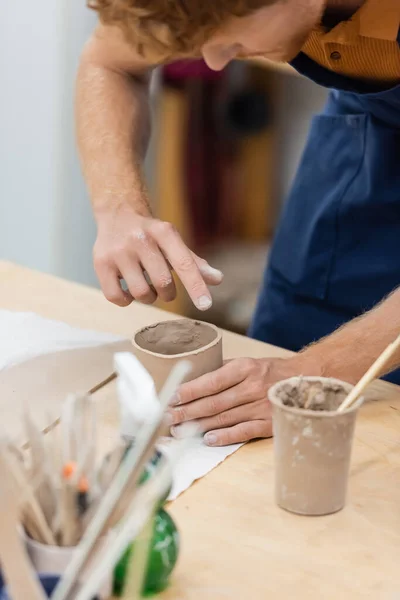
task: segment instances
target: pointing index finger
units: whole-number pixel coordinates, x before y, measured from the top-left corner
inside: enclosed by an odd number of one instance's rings
[[[198,309],[203,311],[209,309],[212,304],[212,298],[203,276],[191,252],[187,247],[176,230],[172,226],[164,229],[162,240],[160,235],[157,241],[164,254],[183,284],[193,302]]]

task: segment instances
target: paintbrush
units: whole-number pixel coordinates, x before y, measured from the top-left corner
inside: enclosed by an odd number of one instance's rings
[[[0,453],[0,556],[2,569],[13,600],[45,600],[45,596],[41,585],[27,556],[22,538],[18,531],[19,517],[18,495],[19,491],[15,484],[15,478],[13,478],[3,453]]]
[[[156,515],[158,504],[156,503],[153,511],[142,529],[134,539],[134,552],[126,571],[126,579],[124,583],[123,596],[126,600],[137,600],[141,598],[144,584],[153,535],[154,521]]]
[[[135,444],[128,452],[110,486],[100,504],[95,516],[90,523],[79,545],[79,550],[74,555],[65,573],[64,577],[57,587],[53,595],[53,600],[65,600],[79,577],[99,539],[104,533],[121,496],[129,483],[133,480],[137,481],[142,471],[143,465],[143,457],[151,456],[155,441],[154,437],[164,424],[164,414],[179,386],[188,375],[191,368],[190,363],[183,361],[175,365],[166,382],[160,395],[160,411],[157,419],[153,422],[145,424],[138,434]]]

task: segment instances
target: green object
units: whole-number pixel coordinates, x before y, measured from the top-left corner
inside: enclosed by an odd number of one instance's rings
[[[139,484],[146,482],[153,474],[155,470],[163,456],[162,452],[160,450],[156,450],[151,460],[147,464],[139,480]],[[159,504],[160,508],[163,506],[169,495],[172,485],[166,492],[164,496],[161,499]],[[125,456],[131,447],[133,442],[132,442],[126,447]]]
[[[179,551],[179,535],[175,524],[172,518],[162,507],[155,516],[154,521],[153,534],[143,594],[148,595],[162,591],[167,586],[169,578],[177,562]],[[117,565],[114,574],[114,594],[118,596],[122,595],[127,571],[131,558],[134,558],[134,544],[131,544],[126,551]]]

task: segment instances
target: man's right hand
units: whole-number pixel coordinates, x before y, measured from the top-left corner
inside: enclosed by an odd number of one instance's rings
[[[77,82],[77,135],[80,154],[98,228],[98,234],[94,249],[94,264],[103,292],[108,300],[121,306],[127,306],[134,299],[146,303],[153,303],[157,297],[165,301],[174,300],[176,292],[172,271],[179,277],[196,307],[205,311],[212,303],[208,285],[218,285],[222,280],[222,273],[191,252],[172,225],[155,219],[150,216],[141,166],[146,150],[149,134],[149,83],[152,70],[159,62],[150,62],[138,52],[136,47],[130,44],[119,28],[100,24],[83,51]],[[120,286],[122,278],[126,283],[127,291]]]
[[[135,299],[143,303],[152,304],[158,297],[165,302],[172,301],[177,294],[172,274],[172,269],[177,274],[194,304],[200,310],[206,310],[211,307],[212,301],[208,286],[221,284],[223,276],[221,272],[213,268],[203,259],[194,254],[185,244],[176,229],[169,223],[138,214],[131,205],[125,204],[114,208],[97,218],[98,234],[94,249],[94,265],[105,297],[110,301],[120,306],[127,306]],[[127,287],[126,291],[120,286],[123,278]]]

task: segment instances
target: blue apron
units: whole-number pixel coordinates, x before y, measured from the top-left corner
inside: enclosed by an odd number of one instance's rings
[[[250,332],[252,337],[296,351],[330,333],[346,322],[373,307],[400,284],[400,85],[387,90],[332,73],[317,64],[301,53],[292,64],[299,72],[315,82],[331,89],[324,111],[313,118],[307,142],[293,186],[278,227]],[[400,383],[400,369],[389,376],[389,380]]]

